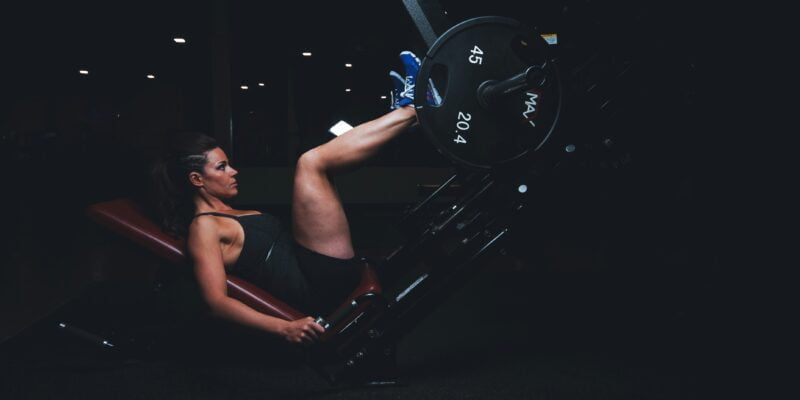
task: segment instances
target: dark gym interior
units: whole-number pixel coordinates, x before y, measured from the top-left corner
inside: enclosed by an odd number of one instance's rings
[[[8,166],[2,186],[2,264],[0,268],[0,399],[86,398],[177,398],[624,399],[707,399],[738,392],[747,382],[732,378],[748,352],[728,327],[749,312],[729,302],[738,271],[728,267],[739,258],[719,177],[723,159],[714,155],[716,135],[709,132],[711,55],[703,12],[689,2],[589,1],[438,1],[453,23],[481,16],[506,16],[551,37],[566,98],[553,138],[569,138],[577,161],[539,170],[541,178],[526,187],[537,205],[523,213],[505,247],[397,343],[398,384],[390,386],[332,386],[304,363],[298,349],[271,337],[208,316],[188,269],[163,268],[154,256],[87,219],[86,210],[91,204],[120,198],[145,199],[148,166],[176,131],[203,131],[217,138],[240,172],[241,189],[234,206],[290,219],[290,177],[301,153],[334,138],[327,129],[341,119],[355,125],[389,111],[389,70],[402,68],[396,55],[406,49],[423,56],[428,48],[402,1],[275,2],[126,0],[114,2],[10,2],[0,6],[4,65],[0,101],[0,154]],[[420,127],[413,127],[359,169],[334,178],[349,217],[355,251],[373,258],[385,255],[403,238],[396,221],[453,173],[454,163],[438,151]]]

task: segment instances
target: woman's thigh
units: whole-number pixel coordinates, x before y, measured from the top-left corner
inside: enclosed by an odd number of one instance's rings
[[[293,233],[295,240],[306,248],[321,254],[336,258],[347,259],[352,258],[354,254],[351,238],[349,224],[338,194],[326,170],[320,160],[319,147],[304,154],[298,162],[294,179],[292,214]]]

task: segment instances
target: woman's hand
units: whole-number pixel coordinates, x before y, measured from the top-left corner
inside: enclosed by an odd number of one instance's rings
[[[312,317],[307,317],[296,320],[287,322],[287,324],[281,332],[283,337],[289,342],[298,344],[303,343],[308,344],[317,341],[320,335],[324,333],[325,329],[320,325],[316,323]]]

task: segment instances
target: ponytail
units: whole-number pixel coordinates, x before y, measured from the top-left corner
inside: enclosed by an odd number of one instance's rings
[[[188,177],[191,172],[201,172],[207,161],[207,152],[219,146],[216,140],[204,134],[192,132],[177,134],[169,148],[168,152],[153,162],[150,172],[153,192],[153,203],[159,223],[165,232],[176,237],[187,237],[188,227],[195,213],[195,207],[193,199],[196,188],[190,184]]]

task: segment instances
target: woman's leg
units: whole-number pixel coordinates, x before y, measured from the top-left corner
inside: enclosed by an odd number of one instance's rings
[[[342,259],[352,258],[354,255],[348,222],[339,197],[329,177],[330,173],[361,163],[375,154],[384,145],[416,121],[416,113],[413,107],[402,107],[376,119],[357,126],[344,134],[303,154],[298,161],[294,181],[292,212],[293,235],[297,242],[307,248],[321,254]]]

